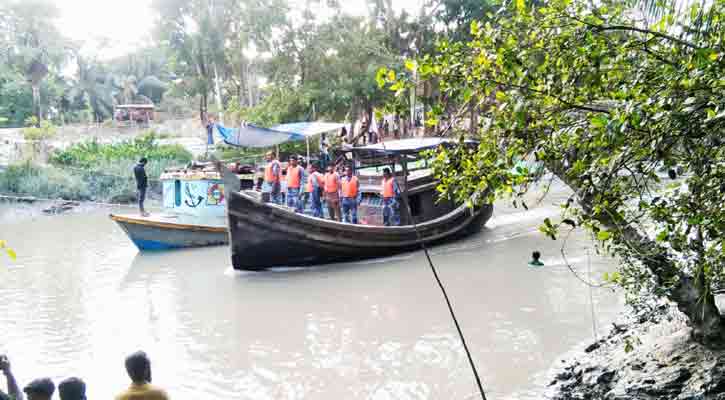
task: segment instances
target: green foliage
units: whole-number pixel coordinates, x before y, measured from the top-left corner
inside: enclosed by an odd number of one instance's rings
[[[46,140],[55,136],[57,129],[50,121],[44,120],[39,122],[35,116],[31,116],[25,120],[26,127],[22,129],[23,136],[27,140]]]
[[[0,240],[0,250],[3,250],[11,260],[16,260],[17,256],[14,250],[8,246],[6,241],[4,240]]]
[[[725,182],[725,140],[725,77],[725,1],[717,0],[705,11],[700,10],[677,17],[666,15],[650,26],[640,26],[623,3],[608,1],[594,5],[587,1],[553,0],[537,8],[516,0],[487,22],[472,24],[472,42],[440,42],[437,53],[417,60],[420,79],[435,83],[443,98],[466,110],[472,103],[484,111],[484,123],[476,138],[481,142],[475,150],[463,145],[438,153],[434,167],[441,180],[439,189],[461,201],[481,192],[480,201],[491,201],[495,195],[519,199],[542,175],[514,173],[518,159],[533,157],[574,190],[575,195],[562,206],[563,218],[591,231],[603,248],[616,254],[623,260],[618,281],[635,295],[669,296],[691,319],[696,337],[712,342],[724,336],[723,322],[713,304],[712,289],[723,284],[725,259],[725,209],[721,198]],[[406,74],[391,75],[380,74],[381,82],[399,93],[412,84]],[[563,226],[546,220],[541,230],[554,239]],[[428,119],[448,117],[445,103],[433,107]],[[665,178],[657,172],[663,168],[669,172]]]
[[[56,165],[83,168],[92,168],[105,161],[111,161],[131,159],[137,160],[144,156],[150,160],[170,160],[180,163],[185,163],[191,161],[192,155],[180,145],[158,145],[156,132],[150,131],[144,135],[130,140],[112,144],[102,144],[94,140],[73,145],[67,149],[59,151],[52,155],[51,162]]]

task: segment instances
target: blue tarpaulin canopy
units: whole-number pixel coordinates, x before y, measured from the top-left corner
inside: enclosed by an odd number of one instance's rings
[[[271,128],[265,128],[246,123],[238,128],[227,128],[215,123],[215,125],[219,133],[227,144],[239,147],[269,147],[289,141],[298,140],[304,140],[310,137],[326,132],[337,130],[347,126],[349,124],[318,122],[299,122],[278,125]]]

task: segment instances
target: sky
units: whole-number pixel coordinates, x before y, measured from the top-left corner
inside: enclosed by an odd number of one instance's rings
[[[156,17],[151,8],[151,0],[54,0],[60,11],[60,17],[57,23],[62,34],[74,40],[85,43],[83,51],[96,53],[100,58],[105,59],[119,56],[127,53],[149,41],[153,24]],[[344,9],[351,14],[362,15],[366,13],[365,0],[341,0]],[[422,0],[393,0],[393,5],[398,11],[406,9],[417,15]],[[292,8],[304,8],[305,0],[289,0]],[[101,42],[100,38],[105,38],[106,42]]]

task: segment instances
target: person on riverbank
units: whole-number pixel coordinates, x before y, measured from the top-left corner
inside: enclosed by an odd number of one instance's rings
[[[208,154],[210,146],[214,147],[214,139],[213,134],[215,123],[215,119],[213,115],[207,115],[207,119],[205,129],[206,127],[207,136],[207,140],[206,153]]]
[[[330,219],[338,221],[341,221],[340,208],[340,177],[331,165],[327,167],[327,172],[324,178],[324,185],[325,199],[326,201]]]
[[[148,162],[147,158],[143,157],[139,161],[134,168],[134,174],[137,186],[138,196],[139,211],[142,216],[148,216],[149,214],[145,211],[144,206],[145,198],[148,185],[148,180],[146,172],[145,167]]]
[[[311,207],[314,217],[320,218],[323,216],[322,205],[322,193],[324,185],[324,177],[318,170],[317,165],[312,164],[310,167],[310,174],[308,175],[306,189],[311,203]]]
[[[115,400],[169,400],[168,396],[165,391],[152,385],[151,370],[150,361],[146,353],[139,351],[128,356],[125,361],[126,370],[132,382],[129,388],[117,396]]]
[[[23,390],[27,396],[27,400],[50,400],[55,390],[55,386],[50,378],[41,378],[31,381],[29,384],[25,386]]]
[[[320,162],[322,171],[326,170],[327,165],[330,160],[330,156],[329,152],[330,148],[330,144],[325,133],[321,133],[319,148],[320,152]],[[342,129],[345,130],[344,126]]]
[[[302,168],[298,166],[296,157],[292,156],[289,160],[290,165],[287,167],[286,176],[287,185],[286,202],[288,207],[293,207],[296,212],[302,212],[302,205],[300,197],[300,192],[301,184],[304,179],[304,173]]]
[[[14,400],[22,400],[23,398],[22,393],[19,389],[17,382],[11,370],[11,365],[9,360],[6,355],[0,355],[0,370],[3,374],[5,376],[7,389],[7,394],[0,390],[0,399],[8,398]]]
[[[357,224],[358,222],[357,211],[360,200],[359,182],[357,177],[353,175],[353,166],[346,166],[346,175],[341,179],[342,195],[342,211],[343,221],[347,223]]]
[[[389,168],[385,168],[383,171],[383,177],[381,191],[383,199],[383,220],[384,226],[397,226],[400,224],[399,205],[397,200],[400,195],[400,190],[398,185]]]
[[[58,391],[60,400],[86,400],[86,385],[80,378],[72,377],[64,380],[58,385]]]
[[[265,156],[267,163],[264,174],[264,182],[262,188],[262,195],[263,201],[277,204],[281,204],[281,166],[278,160],[277,160],[274,152],[268,151]]]

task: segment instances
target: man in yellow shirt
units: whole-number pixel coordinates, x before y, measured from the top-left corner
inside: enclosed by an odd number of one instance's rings
[[[150,384],[151,380],[151,372],[150,361],[144,352],[140,351],[127,357],[125,361],[125,366],[128,374],[132,381],[131,385],[128,389],[117,396],[115,400],[170,400],[165,391]]]

